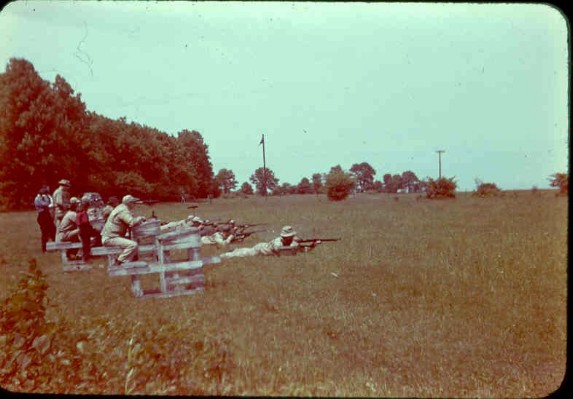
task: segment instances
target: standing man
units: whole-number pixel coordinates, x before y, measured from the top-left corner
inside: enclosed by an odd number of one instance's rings
[[[105,246],[113,246],[122,248],[123,252],[118,257],[114,263],[114,266],[119,266],[124,263],[132,261],[137,254],[138,246],[137,242],[125,237],[127,232],[128,228],[132,228],[144,222],[145,218],[141,216],[134,217],[132,211],[139,200],[131,195],[125,195],[122,200],[122,204],[115,207],[109,216],[102,230],[102,244]]]
[[[34,200],[34,205],[38,213],[37,220],[41,230],[41,249],[44,254],[46,251],[46,243],[50,240],[55,241],[56,227],[55,229],[54,220],[50,212],[50,208],[52,201],[49,195],[49,188],[46,186],[42,186]]]
[[[58,182],[59,186],[54,192],[52,196],[55,208],[55,217],[54,222],[57,229],[62,220],[65,214],[70,207],[70,194],[69,190],[71,185],[69,180],[63,179]]]

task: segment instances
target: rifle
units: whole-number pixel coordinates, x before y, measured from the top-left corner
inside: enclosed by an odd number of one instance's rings
[[[233,238],[232,242],[241,242],[246,238],[247,238],[253,234],[266,231],[267,230],[261,229],[259,230],[257,230],[245,232],[236,233]]]
[[[299,245],[297,250],[307,252],[315,248],[319,243],[326,242],[333,242],[340,241],[340,239],[326,238],[313,238],[309,239],[302,239],[298,241]]]
[[[222,222],[219,224],[230,225],[236,231],[240,231],[251,227],[267,225],[269,223],[257,223],[241,224],[231,223],[232,219],[226,222]]]

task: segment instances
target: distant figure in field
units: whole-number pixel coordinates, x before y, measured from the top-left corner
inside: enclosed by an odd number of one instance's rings
[[[262,255],[266,256],[271,255],[280,255],[280,247],[297,247],[299,246],[298,242],[300,238],[296,236],[296,233],[291,226],[284,226],[281,231],[280,236],[269,242],[261,242],[250,248],[238,248],[232,251],[224,253],[219,256],[223,259],[228,258],[253,256]]]
[[[42,186],[34,200],[34,205],[37,212],[37,223],[39,224],[41,232],[41,249],[44,254],[46,251],[46,245],[48,241],[55,241],[56,229],[53,218],[50,211],[50,208],[53,202],[49,194],[49,190],[48,186]]]
[[[137,242],[131,239],[125,238],[128,228],[132,228],[144,222],[145,218],[142,216],[134,217],[132,211],[139,200],[131,195],[127,195],[122,198],[122,203],[113,209],[104,226],[101,234],[103,246],[113,246],[122,248],[123,250],[114,263],[114,266],[118,266],[126,262],[132,261],[137,254],[138,246]]]
[[[70,207],[70,189],[71,185],[70,181],[66,179],[63,179],[58,182],[59,186],[54,192],[52,196],[53,198],[55,209],[55,213],[54,220],[56,229],[61,222],[65,214]]]

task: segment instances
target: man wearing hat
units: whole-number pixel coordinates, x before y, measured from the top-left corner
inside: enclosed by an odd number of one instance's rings
[[[55,208],[55,217],[54,221],[56,229],[61,222],[65,214],[70,207],[70,194],[69,190],[71,186],[70,180],[63,179],[58,182],[59,186],[54,192],[52,196]]]
[[[122,200],[122,203],[113,209],[106,222],[102,230],[102,244],[105,246],[113,246],[122,248],[123,252],[119,255],[113,266],[118,266],[123,263],[132,261],[137,254],[138,246],[137,242],[125,237],[127,232],[128,228],[132,228],[144,222],[145,218],[141,216],[134,217],[132,211],[136,205],[140,200],[130,195],[125,195]]]
[[[291,226],[284,226],[281,230],[280,236],[269,242],[265,242],[259,243],[250,248],[238,248],[230,252],[224,253],[219,256],[223,259],[227,258],[265,255],[279,255],[280,247],[297,247],[299,238],[296,235],[296,233]]]

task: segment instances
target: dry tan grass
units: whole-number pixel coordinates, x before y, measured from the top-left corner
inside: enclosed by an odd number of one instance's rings
[[[214,200],[211,204],[203,203],[193,212],[209,219],[235,218],[240,222],[267,222],[269,231],[248,239],[245,245],[273,238],[284,224],[292,224],[301,236],[342,237],[342,242],[321,244],[315,251],[293,257],[233,259],[205,267],[207,290],[201,295],[157,300],[137,300],[130,295],[128,278],[108,278],[104,268],[64,275],[57,254],[42,255],[39,250],[39,232],[32,212],[2,214],[2,253],[1,296],[6,296],[18,281],[18,269],[27,257],[35,257],[48,277],[50,305],[46,317],[52,322],[71,323],[70,336],[86,342],[82,358],[91,359],[100,380],[51,390],[55,392],[203,394],[317,396],[513,397],[544,396],[558,388],[564,376],[566,352],[567,238],[567,200],[547,192],[534,196],[527,191],[484,200],[461,194],[454,200],[435,201],[417,200],[415,195],[360,195],[336,204],[321,196]],[[184,204],[157,204],[153,210],[164,221],[184,217],[189,211]],[[150,362],[144,351],[152,353],[154,344],[165,354]],[[55,380],[64,372],[56,366],[45,370]],[[166,369],[167,358],[177,359],[177,365]],[[141,206],[137,211],[150,216],[151,210]],[[204,254],[222,252],[209,247]]]

